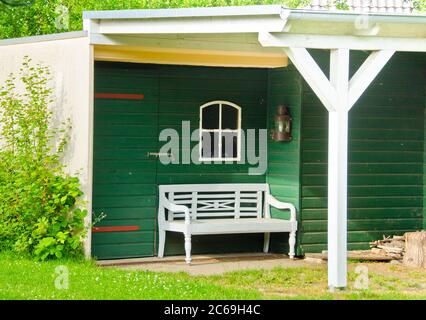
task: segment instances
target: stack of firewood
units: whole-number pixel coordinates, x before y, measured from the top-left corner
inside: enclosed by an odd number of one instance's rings
[[[413,267],[422,268],[426,269],[426,231],[418,231],[416,232],[408,232],[401,236],[383,236],[383,239],[370,242],[370,250],[357,250],[348,252],[348,258],[372,261],[379,261],[383,262],[388,261],[392,263]],[[328,259],[327,251],[323,251],[322,254],[306,254],[306,258],[313,260],[320,258],[322,262]]]
[[[371,252],[374,254],[390,257],[395,260],[402,260],[404,256],[405,252],[405,236],[395,236],[391,237],[383,237],[383,239],[370,242]]]

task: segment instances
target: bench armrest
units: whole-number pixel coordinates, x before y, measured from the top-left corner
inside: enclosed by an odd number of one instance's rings
[[[188,207],[184,205],[178,205],[171,202],[165,197],[164,196],[161,200],[161,205],[162,205],[167,209],[170,211],[175,212],[183,212],[185,215],[185,224],[190,224],[191,220],[190,212]]]
[[[282,202],[277,199],[271,195],[269,194],[267,194],[266,200],[268,204],[278,209],[286,209],[290,210],[290,221],[296,221],[296,209],[294,205],[290,203],[288,203]]]

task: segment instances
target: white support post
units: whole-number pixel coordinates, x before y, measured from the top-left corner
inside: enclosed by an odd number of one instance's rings
[[[330,81],[337,93],[337,103],[335,107],[335,111],[329,112],[328,157],[328,284],[331,290],[338,288],[345,288],[347,284],[347,165],[348,143],[348,109],[349,71],[349,49],[337,49],[331,50],[330,61]]]
[[[330,289],[346,287],[347,257],[347,179],[347,150],[348,122],[348,111],[329,112],[329,130],[328,153],[328,284]]]

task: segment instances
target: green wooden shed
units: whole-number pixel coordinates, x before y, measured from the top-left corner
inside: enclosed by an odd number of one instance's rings
[[[2,40],[0,54],[10,62],[1,66],[2,74],[17,67],[22,56],[28,54],[52,66],[61,110],[72,117],[74,134],[71,144],[73,152],[68,159],[70,169],[80,169],[89,210],[93,213],[87,223],[96,222],[86,241],[86,252],[100,260],[156,256],[158,251],[158,186],[171,184],[238,183],[267,183],[276,199],[294,204],[297,210],[297,255],[329,249],[329,283],[331,287],[344,287],[346,283],[346,250],[367,248],[370,240],[425,228],[425,197],[426,15],[416,15],[304,10],[270,6],[146,10],[96,11],[84,13],[84,31],[24,39]],[[169,129],[184,135],[209,126],[208,120],[201,120],[201,107],[217,101],[220,106],[220,121],[227,121],[238,113],[238,130],[253,129],[259,139],[262,131],[267,133],[266,143],[253,146],[255,155],[267,155],[264,171],[252,175],[249,170],[259,164],[234,160],[196,163],[181,161],[191,155],[197,141],[184,142],[180,136],[178,155],[178,163],[164,164],[159,158],[166,140],[161,138],[162,132]],[[193,236],[192,253],[261,252],[263,243],[263,234]],[[280,106],[287,107],[286,124],[291,123],[291,140],[279,141],[270,133],[277,129]],[[171,233],[167,236],[166,255],[184,254],[183,234]],[[280,253],[288,251],[288,234],[275,233],[271,239],[271,251]],[[289,218],[284,211],[272,210],[272,218]],[[232,157],[239,158],[241,148],[248,148],[239,141]],[[226,110],[223,105],[237,106],[238,112]]]

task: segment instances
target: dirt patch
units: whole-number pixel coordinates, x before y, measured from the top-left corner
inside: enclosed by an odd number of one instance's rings
[[[257,270],[226,273],[220,277],[209,277],[210,280],[228,287],[249,288],[257,290],[267,298],[288,299],[411,299],[426,299],[426,272],[421,269],[415,269],[388,263],[355,262],[349,264],[348,273],[348,287],[345,291],[329,292],[327,280],[327,266],[315,264],[293,268],[277,268],[270,270]],[[367,286],[359,288],[359,282],[360,270],[367,273]]]

